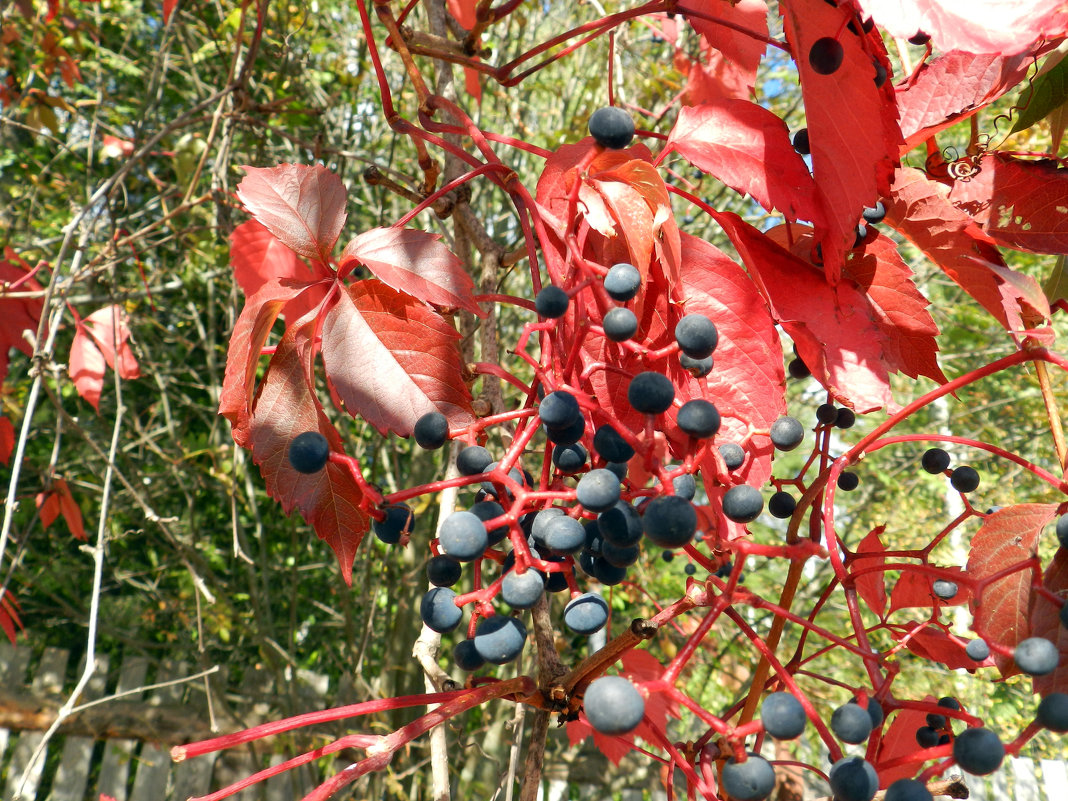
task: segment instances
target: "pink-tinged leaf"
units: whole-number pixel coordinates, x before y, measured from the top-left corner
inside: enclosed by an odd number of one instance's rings
[[[108,367],[116,371],[122,379],[128,380],[140,378],[139,366],[128,341],[129,337],[128,315],[122,307],[115,305],[97,310],[83,320],[84,328],[90,335],[103,356]]]
[[[1026,160],[998,153],[988,153],[979,161],[980,171],[970,181],[955,181],[948,198],[959,209],[967,213],[999,244],[1020,250],[1038,253],[1068,254],[1068,170],[1052,160]]]
[[[327,264],[346,219],[346,190],[339,177],[320,165],[304,165],[285,164],[270,168],[243,167],[247,174],[237,187],[238,197],[251,214],[284,244],[301,256]]]
[[[17,632],[25,629],[18,614],[19,604],[11,589],[7,587],[0,599],[0,628],[8,638],[12,645],[16,645]]]
[[[79,395],[88,402],[98,411],[106,364],[106,360],[96,345],[92,337],[81,322],[77,320],[75,334],[71,347],[69,358],[68,373]]]
[[[900,125],[905,141],[902,153],[907,152],[938,132],[970,116],[995,100],[1024,79],[1032,64],[1030,56],[1024,54],[1008,57],[996,53],[978,54],[954,51],[946,53],[925,63],[913,81],[897,90],[897,101],[900,112]]]
[[[377,280],[370,279],[350,285],[326,316],[322,330],[322,350],[327,372],[348,412],[360,416],[384,434],[391,431],[404,436],[410,435],[418,418],[431,411],[439,411],[456,427],[466,425],[472,418],[470,393],[463,379],[463,365],[458,345],[459,335],[441,316],[407,295],[399,293]]]
[[[417,229],[375,228],[360,234],[346,246],[340,258],[339,267],[343,270],[350,261],[363,264],[382,282],[423,302],[441,307],[464,309],[480,316],[485,314],[473,299],[474,282],[465,270],[463,264],[440,240],[440,236]]]
[[[1009,331],[1020,332],[1031,328],[1035,321],[1046,321],[1050,315],[1048,302],[1038,284],[1032,278],[1007,267],[995,243],[969,216],[952,205],[947,187],[929,179],[924,172],[903,167],[895,176],[892,194],[885,202],[887,213],[885,222],[909,239],[933,262],[986,309]]]
[[[684,15],[713,51],[719,54],[719,61],[738,75],[736,79],[744,88],[745,93],[751,92],[755,83],[756,71],[767,47],[760,37],[768,36],[767,7],[764,0],[740,0],[734,3],[717,0],[684,0],[675,10]],[[757,36],[750,36],[720,22],[726,22],[753,32]]]
[[[883,407],[896,408],[890,391],[887,367],[883,360],[883,336],[873,320],[871,307],[864,295],[847,280],[831,287],[821,271],[803,261],[731,212],[715,212],[714,217],[731,239],[768,302],[773,316],[795,343],[800,356],[812,373],[840,403],[863,412]]]
[[[906,648],[927,662],[939,662],[951,670],[962,669],[974,669],[978,664],[967,655],[966,648],[968,641],[950,633],[936,626],[925,626],[911,620],[900,633],[896,626],[892,631],[896,639],[902,640],[906,633],[910,634]]]
[[[1034,691],[1044,697],[1053,692],[1068,693],[1068,629],[1060,621],[1060,606],[1039,593],[1033,593],[1030,614],[1031,636],[1046,638],[1058,646],[1060,657],[1059,665],[1052,673],[1032,679]],[[1068,601],[1068,549],[1058,548],[1044,574],[1043,585],[1047,590],[1063,600]]]
[[[927,310],[929,303],[915,285],[911,270],[898,253],[896,244],[887,236],[878,233],[862,248],[850,253],[843,273],[855,282],[871,303],[875,322],[884,336],[884,359],[889,369],[913,377],[926,376],[940,384],[948,381],[937,363],[937,326]]]
[[[219,404],[219,413],[231,422],[233,439],[241,446],[248,447],[248,427],[256,381],[256,372],[261,353],[273,326],[284,308],[307,288],[297,285],[284,285],[273,279],[247,300],[234,326],[227,353],[227,360]]]
[[[881,535],[885,530],[885,524],[874,529],[860,541],[849,564],[850,568],[860,571],[879,566],[885,563],[885,547],[881,540]],[[873,612],[881,619],[886,612],[885,572],[872,571],[856,577],[854,581],[857,592]]]
[[[247,298],[252,298],[268,281],[286,279],[295,283],[309,283],[332,277],[329,271],[316,261],[316,269],[311,268],[291,249],[284,244],[259,222],[253,218],[236,227],[230,237],[230,259],[235,278]]]
[[[1056,504],[1021,504],[1001,509],[987,516],[972,540],[966,572],[973,580],[981,581],[997,573],[1021,565],[1019,569],[997,580],[976,588],[976,596],[971,605],[974,618],[973,628],[989,642],[995,642],[1010,649],[1030,635],[1030,617],[1032,588],[1032,569],[1025,565],[1034,555],[1042,528],[1054,518],[1057,508]],[[994,653],[993,658],[1003,677],[1019,673],[1010,657],[1004,657]]]
[[[926,725],[926,712],[913,709],[903,709],[892,713],[893,719],[884,729],[875,758],[870,760],[878,772],[880,786],[884,788],[897,779],[914,777],[921,767],[921,761],[912,762],[892,767],[882,767],[889,763],[916,753],[918,749],[915,737],[917,729]],[[929,694],[925,699],[934,705],[938,700]]]
[[[977,53],[999,53],[1011,55],[1025,51],[1040,38],[1056,39],[1068,29],[1068,9],[1061,0],[1029,0],[1023,3],[1016,0],[856,0],[864,14],[872,17],[879,27],[896,37],[906,39],[920,30],[930,35],[934,46],[941,51],[962,50]]]
[[[69,531],[77,539],[83,541],[87,540],[80,508],[74,499],[65,480],[57,477],[53,481],[50,491],[37,494],[36,502],[43,528],[48,528],[56,520],[58,516],[62,515]]]
[[[284,335],[269,365],[256,398],[249,426],[249,441],[254,461],[259,465],[269,494],[278,499],[287,515],[295,508],[333,550],[346,583],[351,585],[351,572],[355,554],[370,524],[370,518],[360,505],[364,495],[345,465],[330,462],[319,472],[311,474],[298,473],[288,462],[287,451],[293,438],[307,431],[319,431],[328,441],[333,452],[343,452],[341,438],[324,414],[313,389],[311,341],[314,323],[310,322],[302,326],[292,326]]]
[[[784,31],[794,51],[801,81],[815,182],[823,205],[825,224],[816,228],[822,245],[824,268],[831,283],[837,283],[845,252],[852,247],[860,213],[887,193],[902,143],[894,92],[889,79],[880,87],[875,85],[876,60],[889,70],[885,48],[877,33],[861,37],[841,29],[854,12],[846,5],[839,7],[820,0],[803,0],[779,7],[784,15]],[[819,74],[810,66],[808,55],[814,43],[822,37],[837,37],[845,52],[841,66],[832,75]]]
[[[8,464],[15,445],[15,433],[13,424],[9,418],[5,417],[0,417],[0,462],[6,465]]]
[[[799,219],[822,223],[822,213],[814,182],[802,158],[793,148],[785,123],[774,113],[746,100],[725,99],[693,107],[682,107],[665,146],[676,151],[692,164],[739,192],[750,195],[769,211],[777,209],[791,222]]]
[[[767,304],[754,283],[741,267],[711,244],[695,236],[681,234],[683,307],[686,313],[703,314],[716,323],[720,338],[715,355],[715,367],[705,379],[696,380],[680,368],[671,374],[683,400],[702,398],[715,404],[721,412],[722,424],[719,435],[720,441],[740,441],[750,428],[767,429],[785,410],[785,378],[780,340]],[[771,445],[758,437],[750,445],[750,458],[735,477],[754,486],[761,486],[771,474]],[[712,463],[702,466],[708,475]]]
[[[905,608],[917,607],[928,608],[959,605],[971,601],[971,591],[958,579],[963,571],[957,566],[939,568],[943,574],[938,577],[916,570],[903,569],[891,593],[890,602],[890,612]],[[958,583],[958,592],[954,597],[948,600],[939,599],[934,593],[933,582],[939,578]]]
[[[569,722],[566,727],[569,741],[573,746],[592,734],[596,748],[614,765],[618,765],[626,755],[633,750],[629,742],[622,737],[608,736],[600,733],[593,729],[583,714],[579,720]]]

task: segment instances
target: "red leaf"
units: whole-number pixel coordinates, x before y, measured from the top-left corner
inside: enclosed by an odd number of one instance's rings
[[[864,14],[870,15],[881,28],[897,38],[908,38],[920,30],[930,35],[934,46],[943,51],[962,50],[978,53],[999,53],[1010,55],[1022,52],[1040,38],[1056,39],[1068,29],[1068,11],[1061,0],[1029,0],[1025,3],[1007,0],[861,0],[857,1]]]
[[[875,239],[867,242],[862,250],[855,250],[850,253],[844,273],[854,281],[866,295],[874,312],[874,319],[884,338],[883,358],[890,370],[903,373],[913,378],[924,375],[939,383],[948,381],[938,365],[936,357],[938,350],[936,339],[938,328],[927,310],[929,303],[915,286],[911,270],[898,253],[895,242],[882,234],[876,234]]]
[[[163,16],[165,24],[169,21],[170,17],[177,5],[178,0],[163,0]]]
[[[757,36],[750,36],[725,25],[719,24],[714,20],[721,20],[743,28],[761,36],[768,36],[767,7],[764,0],[740,0],[736,3],[725,3],[720,0],[685,0],[675,9],[686,16],[693,27],[719,56],[717,61],[736,76],[732,82],[740,84],[746,90],[741,94],[733,95],[740,97],[753,89],[757,69],[766,49],[764,42]]]
[[[631,744],[621,737],[607,736],[596,731],[587,721],[584,714],[579,720],[567,722],[566,730],[570,745],[574,746],[589,736],[593,736],[596,747],[614,765],[618,765],[623,758],[632,750]]]
[[[925,173],[911,168],[902,168],[896,173],[891,196],[885,202],[887,213],[885,221],[909,239],[1011,332],[1020,332],[1032,327],[1026,321],[1049,318],[1048,302],[1037,283],[1028,276],[1007,267],[993,240],[981,230],[969,216],[954,207],[948,198],[948,189],[939,183],[928,179]]]
[[[308,283],[332,277],[328,271],[315,261],[317,269],[311,268],[291,249],[284,244],[259,222],[253,218],[236,227],[230,237],[230,259],[235,278],[247,298],[253,297],[264,284],[273,279],[288,279],[294,282]]]
[[[127,380],[140,378],[139,366],[128,343],[129,333],[127,313],[121,306],[113,305],[98,310],[84,319],[83,323],[85,328],[102,354],[107,366],[117,371],[120,377]]]
[[[1068,692],[1068,629],[1060,621],[1060,607],[1041,594],[1036,593],[1032,594],[1032,607],[1030,612],[1031,636],[1046,638],[1057,645],[1060,655],[1059,666],[1051,674],[1033,679],[1034,691],[1044,697],[1053,692]],[[1058,548],[1044,575],[1043,586],[1059,598],[1068,600],[1068,549]]]
[[[1056,514],[1057,504],[1020,504],[1001,509],[987,516],[972,540],[966,572],[974,580],[980,580],[1029,560],[1035,552],[1040,531]],[[973,628],[988,642],[995,642],[1010,649],[1030,635],[1029,613],[1031,606],[1032,571],[1027,567],[977,589],[976,598],[971,605],[974,618]],[[1004,677],[1019,673],[1011,659],[994,653],[993,658]]]
[[[926,712],[913,709],[902,709],[893,713],[893,721],[884,728],[877,752],[872,762],[878,773],[880,786],[884,788],[894,781],[915,776],[921,765],[919,761],[888,768],[882,766],[915,753],[919,750],[915,737],[917,729],[926,725]],[[929,695],[924,700],[936,703],[937,699]]]
[[[792,146],[786,124],[774,113],[746,100],[725,99],[699,106],[682,108],[667,142],[667,147],[675,150],[692,164],[741,193],[750,195],[767,210],[779,209],[790,222],[799,219],[822,222],[822,212],[813,180],[803,160]]]
[[[5,417],[0,417],[0,462],[6,465],[8,464],[15,445],[15,434],[14,427],[10,419]]]
[[[261,352],[276,320],[288,303],[305,291],[306,287],[280,284],[276,279],[265,284],[254,296],[248,298],[234,326],[227,352],[227,360],[219,404],[219,413],[231,422],[233,439],[241,446],[248,447],[248,426],[255,386],[256,372]]]
[[[106,364],[104,357],[81,321],[76,321],[76,330],[69,355],[68,374],[72,380],[78,393],[98,411]]]
[[[36,336],[43,309],[43,298],[11,298],[0,295],[0,382],[6,377],[8,370],[9,352],[11,348],[17,348],[28,356],[32,356],[33,349],[23,332],[28,332]],[[21,291],[38,290],[43,289],[36,279],[28,277],[29,272],[28,265],[8,247],[5,251],[8,259],[0,259],[0,286],[16,284]]]
[[[474,283],[461,262],[440,240],[440,236],[417,229],[375,228],[360,234],[346,246],[340,258],[339,266],[343,269],[349,261],[355,261],[366,266],[377,278],[397,291],[406,293],[426,303],[442,307],[461,308],[480,316],[486,315],[473,300]]]
[[[71,534],[78,540],[86,541],[87,537],[85,532],[80,508],[74,499],[65,480],[61,478],[55,478],[49,491],[37,494],[36,501],[43,528],[48,528],[61,513]]]
[[[706,378],[698,381],[679,369],[673,376],[684,400],[703,398],[716,404],[723,417],[719,437],[723,441],[740,441],[750,426],[766,430],[785,410],[785,379],[781,346],[770,311],[752,280],[736,263],[708,242],[687,234],[682,234],[682,276],[683,302],[686,313],[703,314],[714,321],[721,336],[715,354],[715,367]],[[761,486],[771,474],[771,445],[759,437],[750,447],[751,456],[739,478],[754,486]]]
[[[477,0],[447,0],[448,10],[467,32],[473,29],[477,21],[476,8]],[[480,81],[480,74],[478,70],[465,66],[464,70],[466,91],[474,98],[476,102],[480,102],[482,93]],[[477,54],[480,42],[480,37],[473,43]]]
[[[19,605],[11,589],[7,587],[0,599],[0,627],[5,633],[12,645],[16,645],[17,630],[25,630],[18,614]]]
[[[905,627],[905,631],[911,631],[912,635],[907,644],[907,648],[925,660],[938,662],[953,670],[960,669],[974,669],[979,665],[966,654],[967,641],[932,625],[922,629],[919,624],[911,621]],[[897,637],[896,629],[893,630]]]
[[[327,314],[322,329],[323,357],[329,377],[350,414],[359,415],[384,434],[392,431],[408,437],[420,416],[434,410],[444,414],[454,426],[465,426],[472,418],[470,393],[463,379],[463,365],[458,346],[459,333],[438,314],[408,296],[399,293],[376,280],[370,279],[350,285]]]
[[[988,153],[980,160],[980,173],[968,181],[955,181],[948,197],[954,206],[968,214],[999,244],[1024,251],[1061,254],[1068,253],[1068,170],[1052,160],[1025,160],[998,153]]]
[[[856,590],[869,607],[880,619],[884,617],[886,609],[885,572],[871,572],[859,576],[854,579]],[[885,563],[885,548],[881,541],[880,535],[885,531],[885,525],[875,528],[860,541],[849,564],[850,568],[868,569]]]
[[[714,217],[725,230],[768,300],[773,316],[793,340],[802,359],[816,377],[839,402],[863,412],[885,406],[889,409],[896,407],[890,392],[887,368],[883,361],[883,335],[872,320],[872,310],[866,298],[848,281],[831,286],[820,271],[798,258],[731,212],[715,212]]]
[[[362,493],[345,465],[328,462],[324,469],[314,474],[299,473],[290,465],[286,455],[290,443],[295,436],[306,431],[319,431],[328,441],[333,452],[343,451],[340,437],[323,412],[313,388],[311,340],[314,322],[302,326],[292,326],[284,335],[269,365],[255,402],[249,425],[249,442],[254,461],[259,465],[269,494],[278,499],[287,515],[297,508],[319,537],[327,542],[334,551],[346,583],[351,584],[351,572],[355,554],[371,522],[361,507]]]
[[[822,0],[805,0],[781,6],[787,38],[793,48],[801,81],[812,156],[813,174],[823,205],[826,226],[817,227],[817,237],[821,240],[825,270],[832,284],[837,282],[845,251],[852,247],[856,226],[863,208],[872,205],[888,192],[902,139],[898,124],[894,92],[889,80],[880,87],[875,86],[876,59],[886,67],[889,63],[881,40],[876,34],[861,37],[846,31],[837,37],[845,52],[840,68],[831,75],[821,75],[811,68],[808,55],[816,39],[836,36],[852,13],[851,8],[834,6]]]
[[[924,63],[914,80],[897,90],[896,96],[901,115],[900,126],[906,142],[901,152],[906,152],[942,130],[970,116],[996,99],[1024,79],[1033,62],[1029,54],[1009,57],[994,53],[977,55],[965,52],[949,52]]]
[[[250,213],[284,244],[300,255],[327,264],[346,219],[346,191],[339,177],[320,165],[304,165],[284,164],[271,168],[244,167],[246,175],[237,188],[237,195]]]
[[[961,583],[958,583],[958,594],[948,601],[940,599],[934,594],[933,583],[937,578],[925,572],[903,569],[891,593],[890,602],[890,612],[903,608],[917,607],[932,608],[936,606],[955,606],[971,601],[971,591]],[[939,568],[943,574],[940,578],[951,581],[956,581],[956,577],[964,572],[957,566]]]

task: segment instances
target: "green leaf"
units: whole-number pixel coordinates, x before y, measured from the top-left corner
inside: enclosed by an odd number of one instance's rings
[[[1032,82],[1030,87],[1023,88],[1016,102],[1017,107],[1024,107],[1012,129],[1011,134],[1029,128],[1068,100],[1068,58],[1062,58],[1058,64],[1048,71],[1040,75]]]
[[[1058,256],[1055,262],[1054,267],[1049,277],[1042,287],[1050,303],[1052,304],[1061,299],[1068,299],[1068,271],[1065,270],[1066,263],[1065,255]]]

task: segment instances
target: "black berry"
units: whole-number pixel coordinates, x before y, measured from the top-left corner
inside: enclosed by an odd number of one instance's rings
[[[843,407],[838,409],[835,425],[841,429],[850,429],[855,423],[856,417],[854,411],[848,408]]]
[[[442,554],[433,556],[427,561],[426,572],[429,583],[439,587],[449,587],[455,584],[460,578],[462,574],[462,567],[458,561],[448,556]]]
[[[641,286],[641,275],[637,268],[628,263],[617,263],[610,268],[604,279],[603,285],[608,295],[617,302],[627,302],[636,296]]]
[[[1059,661],[1059,652],[1057,646],[1048,639],[1041,637],[1032,637],[1019,642],[1014,651],[1014,660],[1021,671],[1032,676],[1043,676],[1052,672],[1057,668]]]
[[[949,467],[951,460],[948,452],[940,448],[930,448],[921,456],[921,465],[924,470],[931,474],[938,474],[943,473]]]
[[[554,446],[551,459],[554,465],[561,473],[570,474],[578,472],[585,466],[588,458],[588,453],[583,445],[576,443],[565,445],[558,445]]]
[[[494,460],[488,450],[480,446],[467,446],[460,451],[457,457],[456,464],[461,475],[469,476],[484,473]]]
[[[844,48],[834,37],[822,37],[812,44],[809,54],[809,64],[816,73],[823,75],[830,75],[837,71],[843,62],[844,54]]]
[[[872,729],[872,720],[867,710],[854,703],[847,703],[837,708],[832,715],[830,727],[836,736],[844,742],[852,744],[858,744],[864,742],[870,734]]]
[[[776,783],[774,770],[768,761],[757,755],[750,753],[744,762],[736,762],[733,756],[727,760],[722,771],[722,787],[730,797],[739,801],[759,801],[769,796],[774,789]]]
[[[683,353],[696,359],[702,359],[712,355],[718,343],[718,332],[714,324],[706,316],[699,314],[688,314],[683,317],[675,327],[675,337]]]
[[[844,471],[837,477],[837,484],[838,488],[844,491],[854,491],[859,485],[859,476],[855,472],[849,471]]]
[[[904,778],[893,782],[886,789],[884,801],[932,801],[933,797],[924,783],[916,779]]]
[[[595,730],[605,735],[622,735],[631,732],[641,723],[645,709],[644,699],[635,686],[627,679],[619,676],[601,676],[593,681],[586,690],[583,702],[587,719]]]
[[[628,547],[637,544],[643,535],[642,520],[637,511],[626,501],[620,500],[611,508],[599,514],[595,526],[605,541],[621,547]]]
[[[1037,708],[1036,719],[1041,725],[1053,732],[1062,733],[1068,732],[1068,694],[1060,692],[1053,692],[1042,699]]]
[[[700,439],[711,438],[718,432],[721,422],[720,414],[713,403],[702,399],[695,399],[687,402],[680,408],[677,417],[677,421],[679,428],[689,435]]]
[[[572,394],[562,390],[547,394],[541,401],[538,408],[539,417],[548,428],[557,428],[561,429],[572,425],[576,419],[581,419],[581,410],[577,401]]]
[[[550,285],[539,291],[535,298],[535,309],[540,316],[552,319],[562,317],[567,311],[569,304],[569,298],[566,292],[558,287]]]
[[[924,726],[917,729],[915,736],[916,742],[920,747],[925,749],[937,746],[940,738],[939,732],[934,728],[930,726]]]
[[[873,766],[861,757],[854,756],[844,758],[835,763],[829,772],[828,777],[832,793],[836,801],[871,801],[878,789],[878,775]]]
[[[767,733],[776,739],[785,740],[791,740],[801,735],[805,727],[807,720],[803,707],[795,696],[787,692],[777,692],[769,695],[765,698],[761,706],[761,720]]]
[[[676,548],[684,546],[691,541],[696,530],[697,522],[696,509],[690,501],[675,495],[663,495],[654,499],[645,506],[642,516],[642,525],[646,536],[656,545],[663,548]]]
[[[451,589],[443,587],[435,587],[424,595],[420,604],[420,616],[425,625],[439,633],[445,633],[452,630],[458,626],[462,617],[462,610],[454,604],[456,594]]]
[[[300,473],[313,474],[323,469],[328,461],[330,450],[329,443],[323,435],[316,431],[308,431],[298,435],[291,441],[287,453],[288,460],[291,466]]]
[[[434,411],[423,415],[416,421],[413,433],[417,443],[422,449],[433,450],[441,448],[448,439],[449,431],[447,418],[439,412]]]
[[[631,338],[636,333],[638,326],[638,319],[630,309],[622,307],[612,309],[603,316],[602,326],[607,338],[616,342],[622,342]]]
[[[771,515],[780,519],[787,519],[792,516],[796,508],[796,501],[792,495],[785,491],[778,491],[771,496],[768,502],[768,510]]]
[[[961,769],[974,775],[989,775],[999,768],[1005,755],[1005,749],[997,734],[989,729],[980,727],[967,729],[958,735],[953,744],[953,758]]]
[[[405,533],[410,533],[414,525],[414,516],[410,507],[405,504],[395,504],[384,508],[385,518],[381,521],[375,520],[373,524],[374,533],[379,540],[387,544],[397,544]]]
[[[827,425],[836,423],[838,413],[838,409],[831,403],[820,404],[816,411],[816,417],[819,423]]]
[[[599,595],[595,593],[585,593],[574,598],[566,605],[563,615],[563,623],[574,632],[583,635],[590,635],[602,629],[607,622],[609,609],[606,601]]]
[[[682,474],[672,479],[672,485],[675,495],[692,501],[696,494],[697,487],[696,480],[692,474]]]
[[[644,414],[660,414],[670,408],[675,396],[675,390],[670,380],[662,374],[647,371],[640,373],[631,380],[628,389],[628,400],[631,406],[637,411]]]
[[[779,417],[772,425],[770,431],[770,438],[775,447],[782,451],[791,451],[800,445],[804,437],[804,428],[796,418],[784,415]]]
[[[960,492],[967,493],[974,491],[980,485],[980,477],[977,471],[973,468],[966,465],[955,468],[951,473],[950,478],[950,482],[953,487]]]
[[[453,657],[454,661],[459,668],[466,672],[473,672],[483,667],[485,662],[475,647],[473,640],[462,640],[453,647]]]
[[[631,445],[610,425],[605,425],[598,428],[594,436],[593,447],[602,458],[609,462],[628,462],[634,455],[634,451]]]
[[[761,493],[756,489],[748,485],[738,485],[727,490],[723,497],[722,508],[724,515],[734,522],[746,523],[756,520],[763,508],[763,499]]]
[[[587,473],[580,479],[576,488],[576,498],[586,511],[597,513],[605,511],[614,506],[620,497],[621,485],[617,476],[609,470],[601,468],[592,470]]]
[[[635,130],[634,122],[628,113],[620,108],[612,106],[600,108],[590,116],[588,124],[590,134],[598,144],[606,148],[615,149],[621,149],[627,147],[631,142],[634,136]]]
[[[795,151],[802,155],[806,155],[810,154],[810,146],[809,133],[807,128],[800,128],[793,136],[792,143]]]
[[[745,452],[742,447],[735,443],[726,443],[718,447],[720,455],[723,459],[727,470],[735,470],[742,466],[745,460]]]
[[[488,536],[482,520],[474,513],[467,511],[457,511],[447,517],[440,528],[439,537],[440,546],[445,554],[459,561],[471,561],[481,556],[488,545]]]
[[[512,607],[518,609],[528,609],[534,606],[544,593],[545,580],[543,575],[531,568],[519,575],[514,569],[504,575],[500,589],[500,598]]]
[[[811,376],[811,372],[807,365],[799,358],[794,358],[787,364],[787,371],[792,378],[799,379],[807,378]]]

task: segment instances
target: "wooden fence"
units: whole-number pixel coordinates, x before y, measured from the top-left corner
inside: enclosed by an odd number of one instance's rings
[[[207,729],[206,695],[202,681],[174,684],[90,708],[72,718],[48,744],[48,759],[40,760],[17,798],[16,792],[30,758],[82,669],[71,663],[67,650],[46,648],[31,672],[32,649],[0,642],[0,800],[5,801],[98,801],[101,793],[122,801],[180,801],[215,790],[268,765],[283,760],[280,754],[253,754],[238,748],[173,764],[169,757],[169,745],[212,735]],[[965,778],[973,800],[987,801],[1068,801],[1068,762],[1017,758],[1008,760],[994,776]],[[111,672],[106,658],[98,659],[83,701],[145,687],[152,665],[145,657],[128,656]],[[234,796],[240,801],[296,801],[320,781],[312,765],[279,776]],[[261,674],[246,679],[240,693],[240,712],[247,726],[278,715],[267,702],[271,684]],[[541,801],[607,801],[604,788],[553,777],[544,782]],[[328,689],[323,678],[303,673],[298,682],[306,688],[307,708],[320,707]],[[667,796],[660,787],[621,790],[620,801],[663,801]],[[192,673],[183,665],[161,663],[151,681],[157,685]],[[825,798],[829,792],[825,783],[806,782],[805,799]]]

